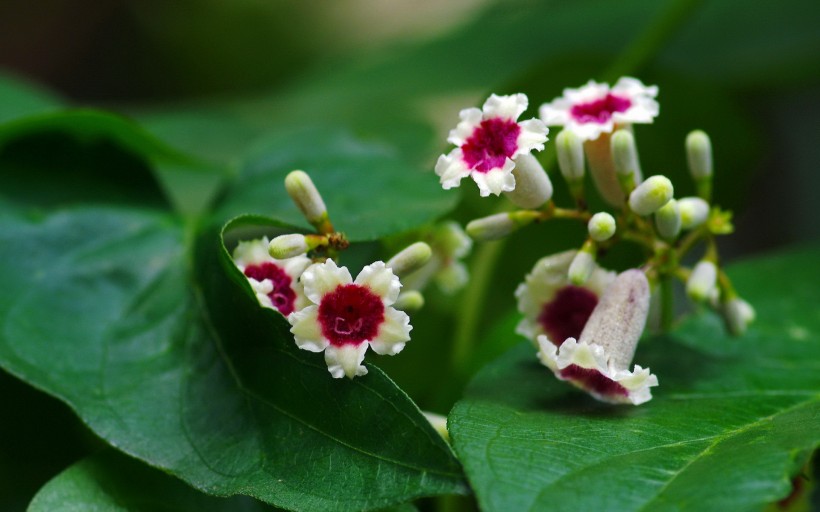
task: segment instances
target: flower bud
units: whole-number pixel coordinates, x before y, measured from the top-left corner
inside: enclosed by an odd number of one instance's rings
[[[687,197],[679,200],[678,203],[681,219],[681,228],[687,230],[695,228],[703,224],[708,219],[710,208],[709,204],[703,199],[698,197]]]
[[[616,222],[613,216],[606,212],[599,212],[592,216],[588,223],[588,231],[591,238],[598,243],[609,239],[616,233]]]
[[[423,242],[416,242],[402,250],[392,257],[385,265],[392,270],[395,275],[402,277],[422,267],[431,257],[432,251],[429,245]]]
[[[590,277],[596,266],[594,253],[595,249],[594,243],[587,242],[576,254],[571,263],[568,272],[568,277],[572,284],[579,286],[583,285]]]
[[[509,192],[504,192],[508,199],[520,208],[533,209],[538,208],[552,198],[553,189],[550,179],[540,163],[532,154],[526,153],[515,158],[515,166],[512,171],[515,181],[515,188]]]
[[[746,330],[749,324],[755,321],[756,313],[753,307],[747,302],[739,297],[735,297],[722,305],[722,311],[725,322],[731,334],[738,336],[743,334]]]
[[[269,253],[271,257],[278,259],[285,259],[294,257],[306,253],[310,248],[304,235],[298,234],[287,234],[275,237],[269,244]]]
[[[422,411],[422,413],[427,420],[431,425],[438,433],[444,440],[449,442],[449,433],[447,429],[447,418],[444,416],[426,411]]]
[[[423,295],[417,290],[409,290],[400,293],[396,301],[393,305],[395,309],[403,311],[413,311],[421,309],[425,303]]]
[[[635,189],[629,196],[629,205],[631,210],[639,215],[646,216],[653,213],[662,207],[672,199],[674,193],[674,189],[670,180],[664,176],[660,175],[656,175],[648,178]]]
[[[642,174],[638,157],[637,150],[633,134],[628,130],[621,129],[615,132],[611,138],[611,145],[614,167],[619,176],[632,176],[636,185],[642,181]]]
[[[289,173],[285,179],[285,187],[289,195],[308,221],[322,233],[325,234],[333,231],[329,221],[326,206],[320,194],[308,174],[300,170],[296,170]]]
[[[443,266],[434,276],[435,282],[444,294],[451,295],[455,293],[466,285],[469,278],[469,275],[466,267],[462,262],[454,261],[447,265]]]
[[[603,199],[611,206],[622,208],[625,202],[625,194],[614,167],[612,156],[611,139],[611,133],[602,133],[597,139],[584,141],[584,150],[593,183]]]
[[[476,240],[482,240],[486,241],[499,239],[510,234],[520,228],[531,223],[540,216],[539,212],[528,210],[513,212],[505,212],[488,216],[470,221],[465,228],[469,236]]]
[[[709,298],[716,285],[717,279],[717,268],[714,262],[707,260],[701,260],[695,267],[690,275],[686,285],[686,292],[691,299],[698,302],[702,302]]]
[[[700,130],[690,132],[686,139],[686,147],[687,159],[690,172],[695,181],[711,177],[713,173],[713,168],[712,149],[710,139],[706,133]]]
[[[570,183],[583,180],[585,169],[585,162],[582,141],[570,130],[564,130],[556,136],[556,143],[557,159],[561,173],[568,183]]]
[[[673,198],[662,207],[655,212],[655,223],[657,230],[661,237],[668,240],[674,240],[680,232],[681,228],[681,216],[678,202]]]

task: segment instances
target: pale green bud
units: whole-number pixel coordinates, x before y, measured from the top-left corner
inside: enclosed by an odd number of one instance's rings
[[[438,433],[444,440],[449,442],[449,433],[447,429],[447,418],[444,416],[426,411],[422,411],[423,415]]]
[[[712,149],[710,139],[706,133],[700,130],[690,132],[686,139],[686,147],[687,159],[690,172],[695,181],[711,177],[713,173],[713,166]]]
[[[664,239],[671,240],[675,239],[681,231],[681,216],[678,202],[673,198],[662,207],[655,212],[655,224],[658,232]]]
[[[692,271],[687,281],[686,288],[687,295],[694,301],[701,302],[709,298],[715,288],[717,280],[717,267],[714,262],[707,260],[701,260]]]
[[[555,143],[556,143],[557,158],[560,170],[565,179],[570,183],[576,182],[583,179],[585,171],[585,161],[582,141],[570,130],[564,130],[557,135]]]
[[[451,263],[443,267],[435,274],[434,278],[437,285],[444,294],[451,295],[464,287],[467,283],[469,276],[466,266],[462,263],[457,261],[452,261]]]
[[[687,197],[679,200],[678,203],[680,212],[682,229],[690,230],[697,227],[705,223],[709,216],[710,206],[705,200],[698,197]]]
[[[515,160],[515,166],[512,171],[515,181],[515,187],[512,191],[504,192],[505,196],[514,204],[520,208],[533,209],[538,208],[552,198],[553,189],[550,179],[540,163],[533,155],[528,153],[517,156]]]
[[[318,227],[328,223],[326,206],[320,194],[308,174],[300,170],[296,170],[289,173],[285,179],[285,187],[289,195],[308,221],[313,225]],[[320,232],[326,233],[328,231],[320,230]]]
[[[629,205],[631,210],[637,214],[643,216],[650,215],[662,207],[672,199],[674,193],[674,189],[670,180],[664,176],[660,175],[656,175],[648,178],[635,189],[629,196]]]
[[[469,236],[476,240],[482,240],[486,241],[499,239],[510,234],[520,228],[532,222],[540,216],[539,212],[528,210],[500,213],[477,219],[469,222],[465,228]]]
[[[278,259],[285,259],[304,254],[310,249],[305,236],[300,234],[288,234],[275,237],[269,244],[269,253],[271,257]]]
[[[402,277],[420,268],[431,258],[432,251],[429,245],[423,242],[416,242],[402,250],[392,257],[385,265],[392,270],[395,275]]]
[[[611,138],[611,145],[614,167],[619,176],[632,176],[636,185],[642,181],[642,174],[638,157],[637,150],[633,134],[628,130],[622,130],[615,131]]]
[[[591,251],[592,248],[586,244],[583,248],[577,252],[570,265],[568,272],[568,277],[572,284],[579,286],[583,285],[591,276],[596,266],[594,253],[593,255]]]
[[[613,216],[606,212],[599,212],[592,216],[588,223],[588,231],[591,238],[597,242],[601,242],[609,239],[616,233],[616,222]]]
[[[756,313],[753,307],[747,302],[739,297],[735,297],[722,305],[722,312],[727,326],[731,334],[736,335],[742,335],[746,330],[749,324],[753,322],[756,317]]]
[[[417,290],[410,290],[400,293],[396,301],[393,305],[394,308],[403,311],[415,311],[421,309],[425,303],[423,295]]]

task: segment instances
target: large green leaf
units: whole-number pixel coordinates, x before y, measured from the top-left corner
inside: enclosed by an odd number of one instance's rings
[[[727,338],[717,318],[703,314],[688,321],[671,336],[653,338],[639,348],[635,362],[651,368],[661,381],[652,401],[640,407],[611,406],[599,403],[553,378],[547,369],[537,363],[533,348],[525,342],[482,371],[472,383],[465,399],[457,404],[449,417],[452,439],[483,510],[598,510],[621,511],[656,510],[748,510],[784,497],[791,491],[789,481],[808,452],[820,444],[820,290],[815,286],[820,277],[816,264],[820,251],[816,248],[745,263],[729,269],[733,280],[758,311],[758,321],[744,338]]]
[[[459,465],[446,445],[403,392],[375,367],[366,378],[346,382],[331,379],[320,355],[297,350],[282,316],[259,307],[246,282],[230,263],[216,230],[202,236],[197,271],[201,284],[192,288],[189,259],[180,223],[167,214],[144,210],[80,207],[31,218],[3,209],[0,239],[0,281],[5,287],[0,299],[0,363],[13,374],[67,402],[98,435],[113,446],[181,478],[201,490],[216,495],[247,494],[286,508],[358,510],[391,505],[421,496],[458,492],[462,489]]]
[[[36,495],[28,507],[28,512],[87,512],[91,510],[98,512],[202,512],[259,512],[276,510],[253,499],[244,497],[224,498],[211,497],[201,493],[172,477],[113,451],[104,451],[92,457],[82,460],[60,473],[46,484]]]

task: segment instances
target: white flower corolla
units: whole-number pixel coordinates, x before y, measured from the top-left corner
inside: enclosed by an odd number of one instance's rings
[[[368,347],[380,355],[394,355],[400,352],[410,338],[411,325],[407,314],[392,307],[398,297],[401,286],[398,277],[381,261],[363,267],[354,282],[347,268],[338,266],[329,258],[325,263],[314,264],[304,271],[301,280],[311,305],[288,316],[295,342],[299,348],[313,352],[324,352],[325,360],[329,371],[334,378],[362,376],[368,373],[362,363]]]
[[[590,277],[582,286],[573,285],[568,278],[569,267],[576,255],[577,251],[572,250],[545,257],[538,261],[515,291],[519,310],[524,316],[515,331],[528,338],[535,344],[538,336],[545,335],[557,344],[570,337],[579,337],[590,314],[598,303],[599,297],[615,277],[615,273],[604,270],[595,265]]]
[[[261,305],[278,311],[286,316],[293,312],[305,307],[308,303],[299,280],[302,273],[311,263],[310,259],[303,255],[285,259],[276,259],[269,255],[269,240],[265,237],[261,239],[239,242],[233,253],[233,261],[248,279]]]
[[[481,109],[475,108],[464,109],[459,114],[461,120],[448,136],[448,142],[459,146],[448,154],[440,156],[434,168],[444,189],[448,189],[459,186],[462,179],[469,176],[475,181],[479,188],[481,196],[513,191],[517,185],[513,173],[517,157],[530,154],[533,150],[543,150],[547,137],[548,129],[540,120],[534,119],[518,122],[518,118],[526,109],[529,103],[525,94],[519,94],[505,96],[491,95]]]
[[[595,140],[603,133],[612,133],[616,126],[623,126],[635,123],[652,123],[659,111],[659,106],[655,98],[659,92],[657,86],[646,86],[638,79],[623,76],[613,87],[590,80],[586,85],[576,89],[569,88],[565,89],[562,96],[542,105],[539,110],[540,117],[547,126],[559,125],[573,132],[583,141]]]
[[[551,370],[558,379],[567,381],[601,401],[638,405],[652,399],[650,387],[658,385],[658,378],[648,370],[636,365],[630,373],[629,369],[637,343],[644,329],[649,308],[650,294],[648,282],[642,271],[634,269],[620,274],[606,290],[586,323],[579,340],[569,337],[558,347],[544,336],[538,336],[539,360]]]

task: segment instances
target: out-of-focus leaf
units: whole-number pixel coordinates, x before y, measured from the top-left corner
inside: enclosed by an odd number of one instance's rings
[[[293,169],[302,169],[309,174],[324,198],[332,221],[337,230],[343,232],[353,241],[366,241],[416,227],[443,215],[454,206],[458,195],[442,190],[433,172],[425,173],[405,160],[395,147],[381,142],[362,140],[345,131],[309,128],[273,136],[262,142],[249,155],[242,165],[238,178],[226,191],[224,200],[217,208],[217,219],[227,219],[245,213],[269,215],[284,222],[309,227],[304,218],[285,192],[284,178]]]
[[[61,108],[60,101],[33,84],[24,82],[0,72],[0,123],[24,116],[35,114],[41,114]]]
[[[245,497],[219,498],[206,495],[197,491],[178,479],[111,450],[102,452],[76,463],[53,478],[38,492],[28,507],[27,512],[89,512],[160,512],[164,511],[185,512],[260,512],[277,510],[253,499]]]
[[[691,319],[671,336],[651,339],[637,351],[636,362],[651,369],[661,380],[652,401],[640,407],[610,406],[597,402],[554,377],[536,361],[535,350],[526,342],[483,370],[472,383],[466,398],[457,404],[450,416],[450,434],[483,510],[713,510],[749,510],[788,495],[790,478],[820,441],[820,342],[820,318],[816,263],[820,250],[815,248],[748,262],[729,269],[738,290],[757,308],[759,319],[743,339],[726,337],[716,317],[705,314]]]

